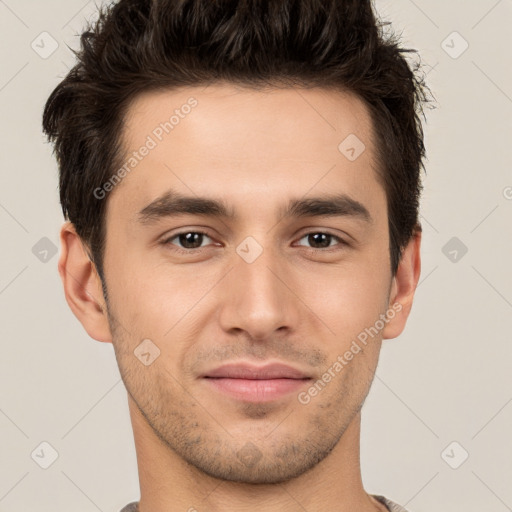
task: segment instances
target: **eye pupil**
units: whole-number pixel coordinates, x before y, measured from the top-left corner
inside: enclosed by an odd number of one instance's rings
[[[329,247],[330,243],[330,238],[332,235],[325,233],[313,233],[308,235],[308,242],[313,244],[320,244],[321,247]]]
[[[179,235],[179,241],[183,246],[183,247],[191,249],[200,247],[201,246],[203,234],[195,232],[191,232],[189,233],[184,233]],[[192,246],[187,245],[192,243]],[[194,243],[194,238],[196,239]]]

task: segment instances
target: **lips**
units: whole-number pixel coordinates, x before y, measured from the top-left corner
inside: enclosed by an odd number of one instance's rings
[[[258,380],[281,379],[308,379],[310,376],[297,369],[290,366],[278,363],[268,364],[260,367],[243,363],[239,364],[230,364],[222,366],[207,372],[203,377],[214,378],[251,379]]]
[[[221,393],[233,399],[248,402],[267,402],[287,397],[293,392],[297,392],[311,380],[310,376],[299,370],[290,366],[279,363],[268,364],[263,366],[256,366],[245,363],[235,364],[231,363],[214,369],[202,375],[204,381],[211,389]]]

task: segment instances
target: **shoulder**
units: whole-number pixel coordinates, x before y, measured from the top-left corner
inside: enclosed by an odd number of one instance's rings
[[[376,499],[378,501],[383,504],[388,508],[390,512],[408,512],[406,509],[394,502],[381,495],[373,495],[372,493],[372,497]]]
[[[132,502],[124,507],[120,512],[138,512],[138,502]]]

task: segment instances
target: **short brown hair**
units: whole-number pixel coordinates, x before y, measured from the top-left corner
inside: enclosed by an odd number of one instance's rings
[[[418,219],[419,199],[422,187],[420,173],[425,155],[422,126],[419,118],[429,90],[418,73],[420,65],[410,68],[403,54],[414,50],[401,48],[396,34],[383,35],[387,23],[378,22],[370,0],[121,0],[100,10],[98,20],[81,35],[81,49],[76,53],[77,63],[49,97],[43,114],[43,129],[54,145],[60,172],[60,198],[64,216],[73,223],[78,234],[91,250],[93,260],[102,279],[105,236],[105,200],[99,199],[92,192],[110,178],[121,163],[120,136],[127,107],[137,94],[151,90],[212,83],[221,80],[251,87],[278,86],[325,87],[351,91],[364,101],[371,113],[376,141],[379,175],[387,195],[391,267],[394,276],[402,251],[416,231],[421,229]]]

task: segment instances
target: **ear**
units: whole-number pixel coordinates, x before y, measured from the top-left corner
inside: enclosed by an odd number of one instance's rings
[[[403,251],[396,274],[393,278],[390,295],[389,302],[388,316],[389,320],[382,332],[383,332],[383,339],[389,339],[394,338],[400,335],[405,327],[407,319],[411,310],[415,291],[419,280],[421,269],[421,258],[420,254],[421,240],[421,226],[418,226],[417,230]],[[394,315],[390,314],[390,310],[394,312]]]
[[[112,338],[109,325],[106,306],[103,295],[101,280],[75,229],[72,223],[66,222],[62,227],[60,232],[61,252],[58,265],[58,269],[64,288],[66,300],[70,308],[91,337],[101,342],[112,342]]]

